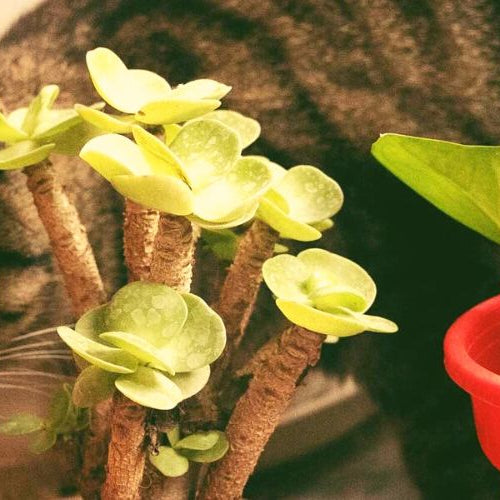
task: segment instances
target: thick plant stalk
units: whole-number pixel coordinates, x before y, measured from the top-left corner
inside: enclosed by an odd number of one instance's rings
[[[318,360],[324,336],[309,331],[293,325],[283,332],[276,345],[276,349],[271,351],[260,367],[256,369],[247,390],[237,403],[226,429],[226,434],[230,444],[230,449],[222,459],[214,464],[198,496],[198,500],[229,500],[242,498],[243,490],[248,479],[252,473],[265,446],[290,402],[299,378],[307,367],[315,365]]]
[[[124,232],[128,235],[124,240],[124,254],[129,276],[129,281],[134,281],[145,280],[149,277],[151,260],[153,252],[154,241],[158,227],[159,212],[154,210],[143,207],[127,199],[125,203],[124,226]]]
[[[49,236],[53,251],[64,279],[65,285],[71,300],[74,313],[78,317],[88,310],[101,304],[106,300],[103,286],[91,247],[88,240],[86,231],[80,220],[75,207],[69,200],[51,164],[47,161],[37,165],[25,168],[24,172],[27,177],[27,185],[31,192],[40,217]]]

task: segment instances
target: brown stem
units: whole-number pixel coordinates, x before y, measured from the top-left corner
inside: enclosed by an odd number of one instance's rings
[[[49,236],[53,251],[63,276],[66,288],[70,297],[75,315],[80,316],[88,310],[101,304],[106,300],[103,285],[87,235],[85,228],[81,223],[76,209],[69,199],[58,179],[55,170],[49,162],[44,162],[24,169],[27,179],[27,185],[31,192],[40,217]]]
[[[300,376],[308,366],[313,366],[319,358],[321,345],[325,337],[296,326],[292,326],[283,332],[278,342],[276,350],[266,358],[261,367],[256,370],[246,392],[237,403],[226,430],[226,434],[230,443],[230,449],[224,457],[216,463],[209,473],[204,485],[198,496],[199,500],[229,500],[242,498],[244,486],[255,467],[265,445],[279,422],[291,399]]]
[[[127,236],[124,240],[124,254],[129,276],[129,281],[133,281],[144,280],[148,278],[149,274],[155,236],[157,231],[159,215],[158,211],[143,207],[127,199],[125,203],[124,226],[124,231]]]

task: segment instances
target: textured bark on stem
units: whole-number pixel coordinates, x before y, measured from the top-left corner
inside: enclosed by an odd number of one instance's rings
[[[124,233],[128,236],[124,238],[124,254],[129,276],[129,281],[147,280],[149,274],[155,236],[157,231],[159,215],[158,211],[143,207],[127,199],[125,203],[124,226]]]
[[[198,496],[199,500],[229,500],[241,498],[245,484],[252,473],[266,444],[290,402],[299,378],[307,367],[315,365],[318,360],[324,336],[316,334],[296,326],[292,326],[283,332],[277,343],[276,348],[255,371],[247,390],[237,403],[226,429],[226,434],[230,444],[230,449],[222,459],[214,464]]]
[[[54,254],[62,274],[76,316],[80,316],[88,310],[101,304],[105,301],[105,296],[102,282],[91,247],[88,240],[86,231],[80,220],[76,209],[69,199],[58,179],[55,170],[48,161],[24,169],[27,179],[27,185],[31,192],[41,220],[48,234]]]

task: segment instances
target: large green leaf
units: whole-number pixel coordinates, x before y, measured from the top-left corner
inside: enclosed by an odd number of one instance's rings
[[[133,373],[137,368],[137,361],[135,357],[121,349],[110,347],[92,340],[82,335],[67,327],[57,327],[57,331],[62,340],[78,355],[90,363],[106,371],[117,373]]]
[[[88,69],[96,90],[103,99],[116,109],[125,113],[135,113],[146,103],[162,99],[170,93],[170,86],[164,79],[155,73],[146,70],[136,69],[129,70],[117,55],[108,49],[100,47],[88,52],[86,57]]]
[[[497,243],[500,243],[500,191],[498,187],[500,180],[500,146],[469,146],[444,141],[393,134],[384,134],[372,145],[372,153],[381,163],[401,180],[441,210],[453,218]]]
[[[28,140],[26,141],[19,142],[0,151],[0,170],[8,170],[17,169],[36,164],[46,159],[55,147],[55,143],[46,144],[41,146],[36,142]]]
[[[203,116],[203,118],[217,120],[226,125],[238,134],[240,141],[240,145],[242,149],[247,147],[254,142],[259,137],[261,130],[260,124],[255,120],[245,116],[237,112],[229,110],[217,110]]]
[[[44,420],[36,415],[23,413],[16,415],[1,423],[0,424],[0,434],[13,435],[23,435],[38,431],[44,428]]]
[[[176,477],[184,475],[188,471],[189,463],[187,459],[172,448],[167,446],[160,446],[157,455],[150,454],[149,457],[150,462],[165,476],[170,477]]]
[[[212,99],[206,99],[200,100],[176,98],[168,96],[164,99],[156,101],[150,101],[142,107],[135,117],[137,121],[147,124],[172,124],[187,121],[205,114],[218,108],[221,104],[220,100]]]
[[[120,392],[133,401],[146,407],[162,410],[168,410],[174,408],[178,403],[184,399],[181,391],[177,385],[161,372],[151,368],[139,366],[136,372],[132,374],[119,376],[115,382],[115,385]]]
[[[89,408],[101,401],[111,397],[115,389],[114,383],[117,377],[116,375],[101,369],[95,366],[89,366],[82,371],[78,377],[75,383],[72,394],[72,400],[76,406],[83,408]]]

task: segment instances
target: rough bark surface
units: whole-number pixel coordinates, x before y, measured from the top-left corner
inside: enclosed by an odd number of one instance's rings
[[[31,192],[41,220],[48,234],[54,254],[64,279],[66,289],[70,297],[75,315],[79,316],[88,310],[101,304],[106,300],[103,286],[92,250],[88,240],[86,231],[74,206],[70,201],[58,179],[55,171],[48,161],[24,169],[27,179],[27,185]]]
[[[120,393],[116,391],[113,401],[113,406],[111,416],[111,438],[108,450],[108,458],[106,470],[106,480],[101,492],[102,500],[135,500],[142,480],[145,461],[144,439],[145,435],[145,423],[148,410],[141,406],[131,401]]]
[[[245,484],[252,473],[266,444],[290,402],[299,378],[307,367],[315,365],[318,360],[324,336],[314,333],[296,326],[292,326],[283,332],[277,345],[278,347],[255,372],[246,392],[237,403],[226,430],[226,434],[230,443],[230,448],[226,455],[213,466],[198,496],[199,500],[229,500],[241,498]]]
[[[129,281],[135,281],[148,279],[149,274],[154,242],[158,226],[159,215],[158,211],[146,208],[127,199],[125,204],[124,225],[124,232],[128,235],[124,240],[124,254],[129,276]]]

